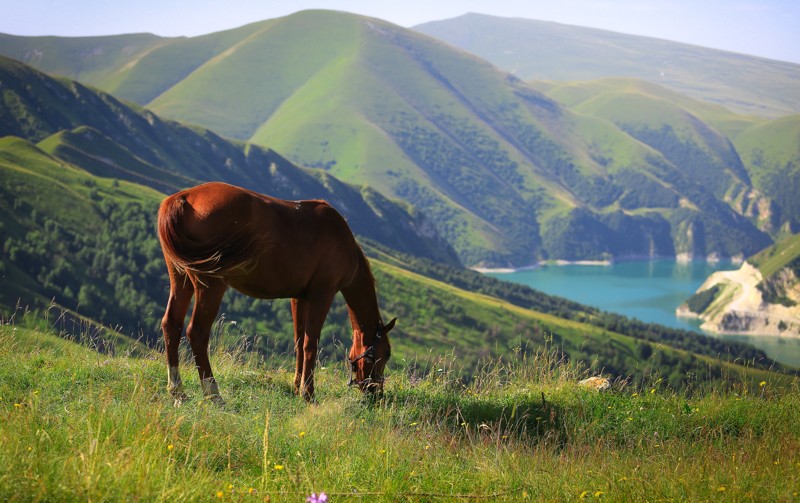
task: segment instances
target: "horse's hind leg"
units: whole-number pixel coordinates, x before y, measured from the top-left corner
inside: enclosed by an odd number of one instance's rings
[[[227,287],[226,283],[220,278],[203,278],[202,281],[194,279],[195,293],[195,303],[190,323],[187,329],[187,337],[191,345],[203,392],[205,397],[211,398],[215,401],[221,401],[218,386],[213,376],[208,355],[208,348],[211,329],[220,307],[221,301]]]
[[[186,399],[179,371],[179,346],[183,330],[184,321],[193,293],[193,286],[185,275],[181,275],[178,271],[171,267],[169,269],[170,287],[170,293],[166,311],[162,320],[162,329],[165,343],[168,367],[168,390],[175,401],[175,405],[179,405]]]

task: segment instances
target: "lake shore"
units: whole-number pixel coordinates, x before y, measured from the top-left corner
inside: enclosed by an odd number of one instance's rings
[[[738,264],[743,263],[739,256],[724,259],[714,254],[704,257],[693,257],[688,254],[681,254],[677,256],[631,256],[605,260],[575,260],[553,259],[544,260],[530,265],[518,267],[489,267],[479,266],[469,267],[470,270],[485,274],[506,274],[515,273],[537,269],[544,266],[568,266],[572,265],[595,266],[610,266],[616,263],[635,262],[641,262],[661,260],[674,260],[680,264],[690,264],[694,262],[701,262],[711,264],[716,264],[722,262],[730,262],[734,264]]]

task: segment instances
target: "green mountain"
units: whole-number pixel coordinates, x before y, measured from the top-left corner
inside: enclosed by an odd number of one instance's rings
[[[546,80],[561,81],[592,80],[611,77],[626,77],[646,80],[706,102],[715,103],[743,114],[775,117],[800,113],[800,65],[657,39],[548,22],[515,18],[506,18],[477,14],[469,14],[452,19],[427,23],[413,28],[477,55],[524,80]]]
[[[772,120],[741,116],[718,106],[691,99],[656,85],[633,79],[603,79],[594,81],[562,83],[540,83],[536,86],[575,112],[601,118],[612,123],[640,141],[657,150],[692,181],[710,189],[717,200],[722,201],[772,235],[777,236],[797,231],[800,224],[800,207],[795,196],[800,188],[800,114]]]
[[[600,366],[608,372],[644,381],[657,373],[679,388],[701,373],[709,380],[720,380],[733,368],[745,371],[734,360],[761,366],[767,360],[763,353],[752,348],[629,320],[443,264],[448,253],[421,253],[430,230],[418,228],[424,221],[370,189],[348,186],[322,171],[295,167],[273,152],[223,140],[207,131],[161,120],[152,113],[134,110],[108,96],[66,80],[57,81],[12,60],[0,60],[0,80],[27,84],[9,86],[6,93],[18,106],[14,115],[4,106],[0,143],[0,239],[2,243],[0,310],[5,320],[30,309],[43,314],[55,308],[60,329],[68,333],[92,333],[102,340],[110,330],[155,345],[160,338],[158,327],[163,312],[167,285],[166,272],[154,230],[156,207],[164,194],[156,189],[195,180],[198,175],[221,176],[229,170],[236,179],[290,193],[325,189],[337,207],[365,214],[351,217],[351,224],[365,227],[361,239],[372,260],[386,314],[403,318],[396,338],[397,353],[408,361],[456,353],[467,374],[484,358],[501,356],[514,347],[528,353],[553,343],[570,359]],[[241,338],[258,351],[288,353],[292,347],[290,314],[286,301],[261,302],[230,292],[223,305],[218,336],[231,339]],[[349,327],[341,301],[337,302],[326,325],[325,340],[348,339]],[[392,238],[417,242],[399,244],[410,253],[394,251]],[[30,140],[4,133],[11,131],[30,131]],[[370,228],[382,224],[389,238]],[[428,251],[434,250],[435,239],[428,237]],[[330,357],[337,344],[327,344]]]
[[[224,32],[188,39],[164,39],[126,57],[116,37],[83,39],[84,50],[57,54],[74,63],[69,75],[89,78],[88,82],[145,105],[160,115],[203,125],[217,132],[278,150],[295,163],[321,168],[346,182],[368,185],[385,194],[405,200],[431,217],[438,232],[455,248],[463,264],[526,265],[543,258],[573,259],[688,254],[695,256],[749,254],[769,244],[770,238],[718,197],[719,190],[686,175],[687,169],[673,164],[683,156],[667,156],[611,123],[573,112],[520,81],[475,58],[421,34],[374,19],[327,11],[309,11]],[[34,51],[50,54],[41,40],[17,38],[0,49],[22,57]],[[81,69],[102,67],[92,54],[103,54],[115,79],[94,79]]]
[[[202,181],[219,180],[288,199],[317,198],[330,200],[346,215],[356,232],[402,251],[456,264],[458,260],[450,246],[440,238],[427,218],[405,204],[388,199],[369,187],[348,185],[323,171],[298,167],[271,150],[248,144],[228,141],[205,129],[187,127],[173,121],[164,121],[149,111],[133,109],[107,94],[89,89],[73,81],[56,80],[18,62],[0,57],[0,79],[4,84],[4,105],[0,107],[0,136],[18,136],[37,143],[38,149],[58,160],[79,166],[97,176],[129,181],[169,193]]]
[[[27,319],[51,315],[62,334],[93,338],[107,352],[133,346],[120,338],[126,336],[156,346],[169,282],[154,230],[156,207],[163,194],[136,183],[99,176],[51,155],[26,140],[6,136],[0,140],[1,239],[4,244],[0,270],[0,312],[4,318]],[[649,382],[658,375],[679,389],[698,380],[721,381],[728,375],[760,376],[762,372],[733,362],[744,361],[756,368],[773,364],[761,352],[750,347],[627,320],[517,286],[507,285],[479,274],[397,252],[363,239],[377,279],[385,313],[402,318],[393,340],[398,361],[426,363],[457,355],[459,371],[468,377],[482,360],[504,356],[514,349],[527,354],[555,345],[565,358],[600,367],[607,373],[628,376],[636,382]],[[226,345],[245,344],[251,349],[274,355],[289,355],[293,346],[290,310],[286,300],[267,302],[228,292],[215,333]],[[349,322],[340,299],[334,305],[324,331],[325,359],[337,355],[339,344],[349,341]]]

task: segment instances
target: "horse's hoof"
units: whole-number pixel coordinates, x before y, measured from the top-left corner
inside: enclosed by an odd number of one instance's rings
[[[181,392],[175,392],[171,393],[171,395],[173,399],[173,406],[177,408],[178,407],[182,406],[187,400],[188,402],[188,397],[184,392],[180,391]]]
[[[204,400],[206,402],[211,403],[217,406],[222,407],[226,405],[226,403],[222,396],[218,394],[214,394],[216,395],[210,395],[205,397]]]

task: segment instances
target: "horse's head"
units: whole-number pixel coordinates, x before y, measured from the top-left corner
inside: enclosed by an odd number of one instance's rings
[[[350,352],[349,359],[352,369],[352,376],[349,384],[358,386],[363,392],[379,393],[383,391],[384,371],[387,362],[391,354],[391,348],[388,335],[389,331],[395,326],[396,318],[385,325],[379,323],[373,342],[360,353],[356,350],[355,340]]]

